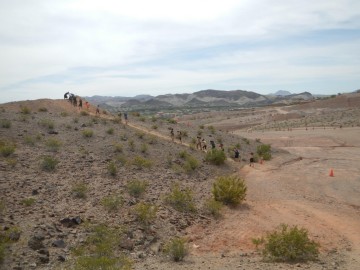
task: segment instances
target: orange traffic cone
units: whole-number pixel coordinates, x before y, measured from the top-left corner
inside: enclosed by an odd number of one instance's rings
[[[330,171],[330,172],[329,176],[332,177],[334,177],[334,173],[332,168]]]

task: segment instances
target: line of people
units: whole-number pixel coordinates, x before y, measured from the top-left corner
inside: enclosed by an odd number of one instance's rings
[[[80,111],[81,108],[82,110],[83,104],[83,102],[81,98],[72,93],[68,92],[67,91],[64,95],[64,99],[68,99],[71,104],[75,107],[78,107]],[[86,109],[89,110],[90,108],[90,103],[86,101],[85,104]]]

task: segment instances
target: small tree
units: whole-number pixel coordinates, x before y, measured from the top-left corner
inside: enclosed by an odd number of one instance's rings
[[[212,192],[216,201],[224,202],[222,203],[232,205],[238,205],[244,200],[245,200],[247,188],[245,184],[244,180],[243,180],[237,176],[223,176],[217,178],[213,185]]]
[[[213,164],[218,165],[224,164],[225,160],[226,160],[226,156],[224,151],[216,149],[211,149],[213,150],[208,151],[205,157],[205,160]]]
[[[271,158],[271,145],[265,144],[261,144],[263,145],[258,145],[257,148],[257,154],[265,160],[270,160]]]
[[[186,244],[186,240],[182,238],[173,238],[165,245],[164,252],[170,256],[175,262],[182,261],[187,254],[188,254],[188,250]]]

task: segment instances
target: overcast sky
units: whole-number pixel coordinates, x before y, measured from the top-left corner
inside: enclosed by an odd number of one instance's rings
[[[111,96],[131,96],[142,94],[190,93],[206,89],[231,90],[241,89],[266,94],[280,90],[286,90],[296,93],[308,91],[314,94],[330,94],[353,91],[360,88],[360,0],[323,0],[309,1],[287,0],[226,0],[216,1],[183,0],[179,1],[161,0],[104,0],[100,1],[84,0],[0,0],[0,102],[44,98],[62,98],[65,92],[69,91],[82,96],[102,95]]]

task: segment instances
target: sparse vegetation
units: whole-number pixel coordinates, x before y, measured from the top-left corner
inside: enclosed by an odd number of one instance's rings
[[[88,187],[86,183],[82,182],[76,182],[72,187],[72,193],[75,198],[78,198],[83,199],[87,197],[87,195]]]
[[[122,144],[117,143],[115,144],[114,145],[115,152],[121,153],[123,151],[123,147]]]
[[[221,215],[221,210],[223,206],[223,205],[221,202],[217,201],[213,198],[210,198],[205,201],[204,208],[205,213],[209,214],[215,217],[215,218],[219,218]]]
[[[54,138],[51,138],[47,140],[45,144],[49,151],[56,152],[59,150],[62,145],[62,142]]]
[[[197,159],[194,157],[190,155],[187,155],[183,167],[185,171],[185,172],[190,173],[197,169],[199,167],[199,163]]]
[[[216,165],[219,165],[224,164],[225,160],[226,160],[226,156],[224,151],[217,149],[210,149],[206,154],[205,159],[206,161]]]
[[[97,270],[101,269],[108,270],[128,270],[132,269],[132,261],[123,254],[118,255],[115,251],[120,241],[121,233],[120,229],[107,227],[106,225],[97,225],[92,228],[90,234],[84,243],[80,246],[73,250],[73,254],[78,257],[75,262],[75,270]]]
[[[270,160],[272,156],[271,155],[271,146],[267,144],[261,144],[263,145],[258,145],[257,148],[257,154],[265,160]]]
[[[104,197],[101,201],[101,203],[108,212],[113,212],[117,211],[123,206],[124,200],[122,196],[120,195],[112,195]]]
[[[81,111],[80,114],[82,116],[87,116],[90,114],[86,111]]]
[[[29,108],[26,106],[21,106],[20,109],[20,113],[25,114],[30,114],[31,112],[30,108]]]
[[[59,114],[63,117],[67,117],[68,115],[68,113],[66,112],[62,112]]]
[[[28,207],[32,205],[36,202],[36,199],[34,198],[26,198],[22,200],[21,199],[21,204],[22,204]]]
[[[55,170],[56,166],[59,162],[58,160],[50,156],[44,156],[41,163],[41,168],[45,171],[46,171],[50,172]]]
[[[11,121],[7,119],[1,119],[0,122],[1,127],[4,128],[10,128],[11,126]]]
[[[136,156],[136,158],[135,156],[132,162],[132,164],[136,166],[137,169],[148,168],[152,167],[153,164],[152,161],[147,159],[140,156]]]
[[[255,241],[259,242],[259,245],[264,245],[263,250],[263,254],[264,258],[273,261],[291,262],[315,260],[319,254],[319,249],[320,245],[316,242],[309,239],[307,230],[303,228],[299,228],[296,226],[290,226],[285,224],[281,224],[278,229],[274,231],[267,234],[265,238],[261,239],[255,239]]]
[[[166,195],[165,200],[165,202],[171,206],[176,210],[182,212],[194,212],[197,210],[196,209],[192,193],[190,189],[188,188],[181,190],[178,184],[174,184],[172,188],[170,193]]]
[[[134,197],[139,198],[145,192],[148,185],[146,181],[144,181],[135,179],[130,181],[129,181],[127,185],[127,189],[130,195]]]
[[[49,119],[43,119],[39,121],[39,125],[41,126],[49,129],[52,130],[54,129],[55,125],[54,121],[53,121]]]
[[[86,129],[84,131],[83,129],[82,135],[83,133],[83,137],[88,138],[93,137],[94,132],[92,131],[94,130]]]
[[[37,110],[40,112],[46,112],[49,110],[45,107],[41,107]]]
[[[232,205],[234,206],[239,204],[245,200],[247,188],[245,184],[244,180],[243,180],[237,176],[223,176],[217,178],[213,185],[212,192],[215,200],[221,202],[225,204]]]
[[[114,129],[113,128],[109,128],[106,132],[107,134],[112,135],[113,135],[114,131]]]
[[[150,225],[156,218],[157,208],[157,206],[148,203],[140,202],[135,206],[134,213],[136,217],[136,218],[140,223],[146,227]]]
[[[141,145],[140,150],[141,152],[145,154],[146,152],[147,154],[148,148],[147,143],[146,145],[145,143]]]
[[[186,245],[186,240],[183,238],[179,238],[177,237],[172,239],[165,245],[164,252],[170,256],[175,262],[182,261],[188,253],[188,249]]]
[[[0,152],[3,157],[8,157],[14,153],[16,148],[15,144],[7,142],[0,141]]]
[[[131,139],[131,141],[130,139],[128,143],[130,151],[135,151],[135,144],[134,140]]]
[[[117,172],[117,168],[115,163],[116,162],[112,161],[108,163],[107,167],[108,173],[112,176],[116,176]]]

